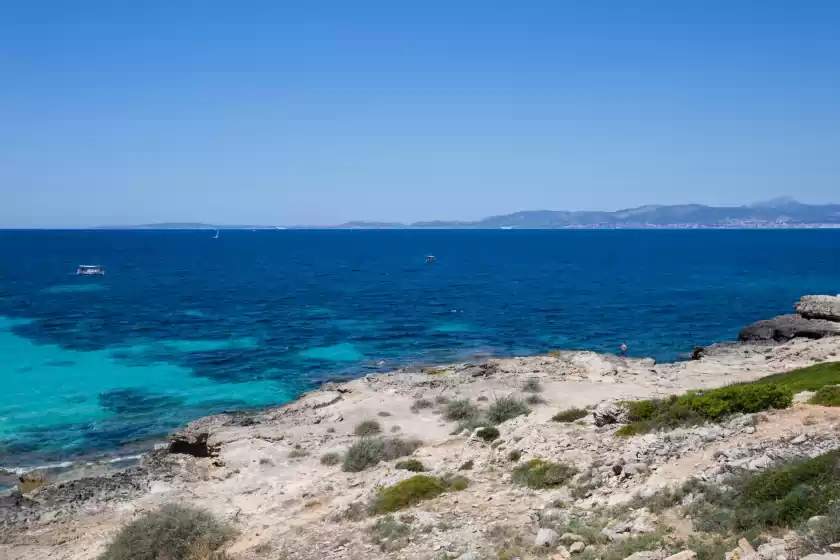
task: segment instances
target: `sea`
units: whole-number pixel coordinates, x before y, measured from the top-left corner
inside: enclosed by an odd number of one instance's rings
[[[205,414],[283,404],[326,381],[347,379],[404,366],[483,360],[495,356],[532,355],[555,350],[585,349],[611,353],[627,343],[630,354],[670,361],[682,359],[696,346],[735,339],[740,328],[753,321],[792,312],[799,295],[840,293],[840,230],[612,230],[501,231],[223,230],[216,240],[213,231],[95,230],[55,231],[0,231],[0,468],[17,470],[102,457],[115,462],[152,446],[171,430]],[[75,276],[78,264],[100,264],[107,273],[97,278]]]

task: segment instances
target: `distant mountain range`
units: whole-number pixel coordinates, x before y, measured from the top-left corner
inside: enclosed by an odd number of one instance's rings
[[[817,227],[840,227],[840,204],[817,205],[800,203],[790,198],[781,198],[749,205],[733,207],[719,207],[696,204],[674,205],[650,205],[611,212],[599,211],[555,211],[545,210],[525,211],[490,217],[476,221],[435,221],[410,223],[353,221],[334,226],[291,226],[287,229],[608,229],[631,228],[764,228]],[[275,226],[219,226],[207,224],[178,224],[166,223],[131,227],[130,229],[275,229]]]

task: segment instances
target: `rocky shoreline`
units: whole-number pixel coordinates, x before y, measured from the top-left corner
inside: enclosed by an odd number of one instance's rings
[[[143,456],[141,464],[115,473],[45,484],[32,474],[29,486],[0,499],[0,557],[11,560],[51,558],[95,559],[123,524],[166,503],[185,503],[201,507],[236,526],[239,535],[225,548],[231,559],[457,558],[470,560],[502,558],[503,542],[528,541],[520,558],[566,558],[596,544],[560,534],[550,528],[585,520],[594,525],[598,508],[621,506],[691,479],[717,485],[735,471],[758,472],[787,461],[816,456],[840,446],[840,409],[800,404],[784,410],[738,415],[720,424],[706,424],[616,439],[616,402],[655,398],[729,385],[816,364],[840,360],[840,296],[804,296],[796,307],[798,313],[756,323],[742,329],[738,341],[695,349],[691,361],[660,364],[651,359],[621,358],[584,351],[554,352],[547,356],[495,359],[481,365],[461,364],[372,374],[346,383],[329,383],[283,407],[202,418],[170,435],[168,443]],[[408,455],[421,462],[432,476],[463,472],[469,480],[469,488],[412,506],[400,518],[409,535],[398,549],[369,538],[371,520],[346,514],[357,504],[415,474],[395,467],[396,459],[388,458],[355,473],[321,461],[328,454],[343,455],[358,439],[358,426],[367,421],[378,437],[418,442]],[[446,403],[467,402],[479,410],[508,397],[528,404],[529,412],[497,423],[498,439],[484,441],[474,428],[450,419]],[[540,491],[511,483],[511,467],[532,458],[571,465],[577,473],[571,485]],[[635,508],[623,522],[602,527],[607,540],[655,533],[661,526],[690,537],[692,522],[660,518],[647,508]],[[572,423],[551,420],[558,410],[584,408],[587,414]],[[765,548],[762,560],[792,558],[786,545],[777,542],[772,556]]]

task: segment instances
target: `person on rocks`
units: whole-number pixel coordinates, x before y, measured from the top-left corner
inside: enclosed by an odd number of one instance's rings
[[[623,343],[622,343],[620,347],[620,355],[622,358],[626,358],[627,354],[627,345]]]

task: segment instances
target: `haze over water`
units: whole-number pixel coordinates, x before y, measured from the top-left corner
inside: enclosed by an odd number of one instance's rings
[[[613,353],[623,341],[634,355],[674,361],[695,346],[733,339],[746,323],[792,311],[792,303],[803,293],[840,293],[840,230],[790,231],[223,231],[218,240],[208,231],[0,231],[0,466],[15,467],[65,460],[96,452],[127,452],[126,445],[152,439],[196,417],[221,411],[284,403],[325,380],[341,379],[409,364],[470,360],[493,355],[535,354],[555,349],[588,349]],[[76,278],[77,264],[102,264],[105,277]],[[436,264],[424,264],[427,254],[437,255]]]

